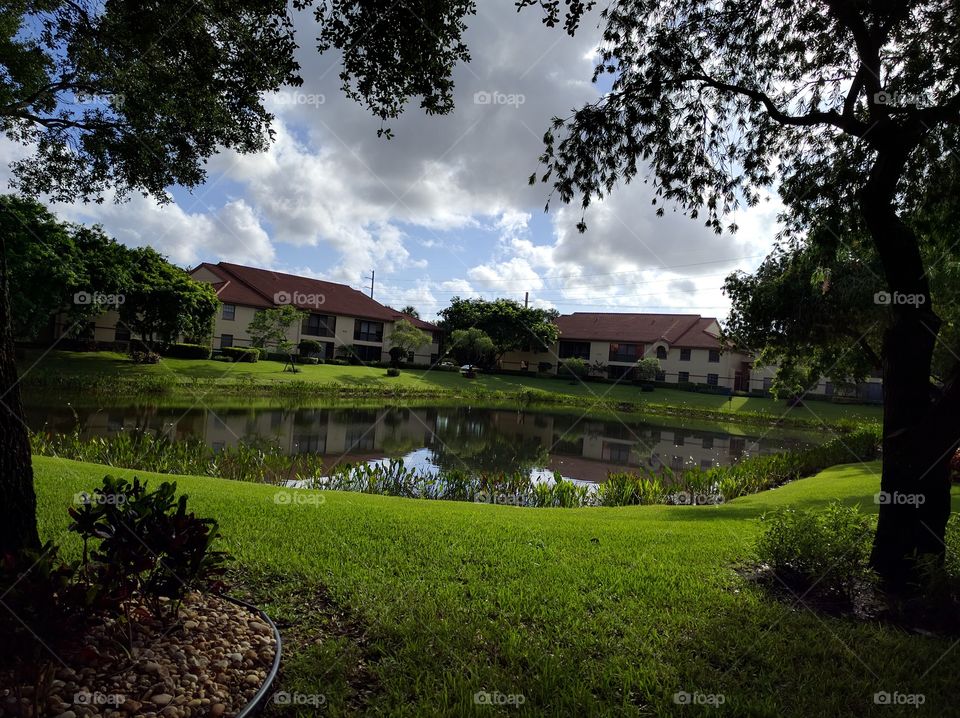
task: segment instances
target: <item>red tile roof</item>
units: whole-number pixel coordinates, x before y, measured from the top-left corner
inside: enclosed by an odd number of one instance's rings
[[[439,327],[414,316],[400,312],[395,312],[395,321],[406,320],[414,326],[424,331],[430,332],[439,331]]]
[[[260,308],[268,308],[278,305],[277,295],[284,293],[294,300],[302,300],[291,302],[302,309],[319,313],[359,317],[384,321],[395,321],[401,318],[412,319],[375,301],[367,295],[346,285],[316,279],[224,262],[215,264],[203,263],[193,270],[204,268],[223,280],[213,284],[222,302]],[[433,332],[437,327],[417,319],[415,325]],[[316,296],[322,297],[322,303],[314,304],[305,298]]]
[[[721,348],[721,343],[717,337],[706,331],[716,320],[688,314],[607,313],[576,312],[568,315],[562,315],[556,321],[562,339],[625,342],[636,342],[646,344],[664,341],[673,346],[697,348]]]

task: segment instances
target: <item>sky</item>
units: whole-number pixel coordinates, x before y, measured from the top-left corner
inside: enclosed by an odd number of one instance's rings
[[[576,231],[581,209],[554,202],[545,214],[549,185],[528,186],[550,119],[598,98],[604,89],[590,82],[600,32],[595,12],[574,38],[543,25],[535,8],[518,13],[512,0],[482,0],[465,36],[473,61],[456,69],[455,112],[444,117],[427,117],[414,100],[400,118],[390,123],[394,139],[377,138],[380,121],[340,92],[338,53],[319,54],[315,48],[316,25],[309,12],[295,16],[303,85],[265,98],[275,117],[276,140],[268,152],[248,156],[224,151],[209,162],[207,183],[191,192],[174,189],[173,202],[165,205],[138,196],[123,204],[55,206],[64,220],[102,224],[108,233],[129,246],[151,245],[181,266],[228,261],[330,280],[367,290],[371,269],[376,271],[374,298],[395,307],[414,305],[424,318],[432,318],[455,296],[507,297],[562,311],[686,312],[724,318],[730,305],[721,290],[724,277],[735,269],[753,270],[772,246],[779,207],[775,196],[730,218],[740,226],[736,235],[718,235],[676,211],[657,218],[649,186],[640,181],[620,187],[586,212],[587,233]],[[25,151],[5,141],[0,146],[0,160],[9,160]]]

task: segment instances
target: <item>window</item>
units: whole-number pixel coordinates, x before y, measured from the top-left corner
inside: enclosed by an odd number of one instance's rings
[[[578,358],[586,360],[590,359],[591,346],[589,342],[559,341],[559,359]]]
[[[381,342],[383,337],[383,323],[363,320],[357,320],[355,324],[354,339],[362,341]],[[377,349],[377,359],[379,359],[379,349]]]
[[[666,375],[664,371],[660,370],[659,369],[656,373],[655,377],[655,381],[662,382],[664,382],[666,378]]]
[[[667,359],[668,353],[666,347],[662,346],[658,346],[656,350],[656,355],[657,359],[661,359],[663,360]]]
[[[128,326],[122,322],[118,321],[115,328],[115,341],[129,341],[131,337],[131,333]]]
[[[334,336],[336,324],[336,317],[316,314],[311,314],[303,319],[301,332],[305,335],[323,337],[330,337]]]
[[[710,349],[709,354],[708,361],[711,363],[719,363],[720,359],[720,351],[717,349]]]
[[[631,446],[623,444],[617,444],[604,442],[603,449],[603,456],[605,460],[622,464],[628,464],[630,460],[631,450]]]
[[[691,348],[681,348],[680,353],[680,361],[691,361]]]
[[[443,333],[439,331],[435,331],[431,333],[432,339],[432,343],[439,345],[442,341]]]
[[[233,304],[223,304],[222,309],[222,319],[227,320],[234,320],[235,316],[236,306]]]
[[[636,362],[642,353],[642,346],[637,344],[617,343],[611,343],[609,346],[609,361],[626,362]]]
[[[714,441],[713,437],[704,437],[702,440],[702,449],[713,449]]]
[[[689,372],[683,371],[678,373],[678,382],[681,383],[685,382],[689,382]]]
[[[679,432],[674,432],[674,440],[673,445],[677,447],[684,446],[685,441],[685,437],[683,433]]]
[[[380,361],[382,351],[381,347],[376,346],[358,345],[353,346],[355,356],[362,361],[367,362],[375,362]]]
[[[707,375],[707,384],[711,386],[718,386],[718,374],[713,373]]]
[[[233,346],[233,339],[234,339],[232,334],[221,334],[220,347],[223,348],[228,348]]]

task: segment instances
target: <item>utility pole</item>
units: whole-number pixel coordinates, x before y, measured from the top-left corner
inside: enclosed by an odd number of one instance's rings
[[[372,300],[374,293],[375,270],[371,270],[371,275],[368,277],[362,277],[365,279],[370,279],[369,295]]]
[[[529,294],[528,290],[525,294],[524,307],[528,309],[529,298]]]

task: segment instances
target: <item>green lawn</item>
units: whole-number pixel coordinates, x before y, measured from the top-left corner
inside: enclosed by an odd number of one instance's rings
[[[844,419],[855,421],[880,421],[881,409],[877,406],[835,404],[823,401],[810,401],[806,405],[789,409],[784,402],[766,398],[722,396],[659,388],[652,393],[642,393],[637,386],[571,381],[562,379],[481,374],[476,380],[466,379],[456,372],[403,370],[398,378],[386,377],[383,368],[327,365],[302,366],[299,373],[284,372],[280,362],[263,361],[252,364],[166,358],[158,365],[133,365],[125,355],[107,352],[52,352],[46,355],[31,352],[20,366],[27,388],[45,378],[75,377],[77,387],[87,380],[151,378],[167,382],[173,387],[199,382],[205,387],[239,390],[250,395],[294,382],[326,391],[375,391],[470,396],[478,393],[512,395],[526,389],[536,389],[559,395],[561,400],[585,407],[629,402],[638,410],[651,413],[678,412],[779,418],[784,417],[817,425]]]
[[[280,622],[286,642],[282,690],[326,695],[328,715],[711,715],[711,708],[675,704],[677,691],[725,697],[719,716],[954,715],[960,653],[947,641],[814,614],[800,604],[788,606],[771,601],[741,579],[732,567],[750,557],[761,512],[786,505],[817,507],[836,497],[873,511],[880,464],[835,467],[815,477],[716,507],[637,507],[564,510],[421,501],[337,492],[301,492],[306,496],[322,496],[322,504],[276,503],[274,487],[196,477],[176,478],[198,514],[216,516],[237,563],[241,585]],[[40,457],[35,459],[43,535],[78,549],[65,534],[67,506],[75,492],[95,486],[105,467]],[[874,705],[877,691],[925,694],[920,710]],[[476,691],[523,695],[523,706],[499,708],[473,703]],[[146,476],[145,472],[114,470],[115,474]],[[289,707],[273,715],[296,715]]]

